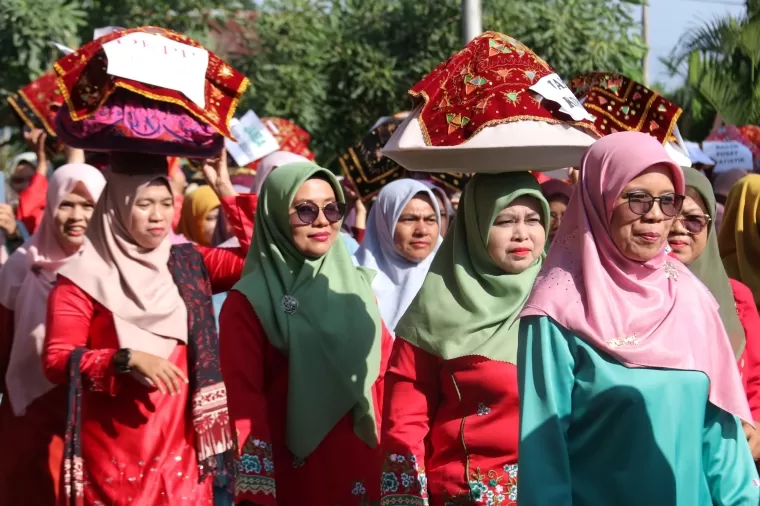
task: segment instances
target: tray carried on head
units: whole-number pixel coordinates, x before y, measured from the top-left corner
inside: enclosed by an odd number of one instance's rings
[[[576,165],[584,151],[599,135],[588,114],[548,64],[527,47],[509,36],[487,31],[440,65],[410,90],[416,108],[399,127],[384,148],[383,153],[409,170],[417,171],[467,173],[473,172],[542,171]]]

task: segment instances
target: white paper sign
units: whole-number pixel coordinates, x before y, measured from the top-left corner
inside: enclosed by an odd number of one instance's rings
[[[125,30],[125,28],[114,26],[109,26],[105,27],[94,29],[93,40],[94,40],[117,31],[121,31]]]
[[[113,75],[138,81],[143,83],[179,91],[201,108],[205,107],[205,77],[209,58],[208,51],[171,40],[156,34],[138,32],[129,34],[102,45],[108,60],[107,73]]]
[[[591,115],[582,105],[571,91],[557,74],[551,74],[540,79],[537,83],[530,87],[531,90],[539,94],[545,99],[556,103],[560,105],[560,111],[568,115],[575,121],[587,120],[591,121],[595,120]]]
[[[233,118],[230,122],[231,131],[237,142],[225,138],[226,148],[235,160],[239,167],[243,167],[272,153],[279,150],[280,146],[274,136],[253,111],[249,111],[239,119]]]
[[[703,149],[704,153],[715,161],[714,172],[721,172],[735,168],[744,169],[749,171],[753,170],[753,158],[751,150],[739,142],[735,141],[703,141]]]
[[[75,52],[74,50],[62,44],[58,43],[54,41],[51,41],[50,44],[54,47],[58,49],[62,54],[66,56]]]

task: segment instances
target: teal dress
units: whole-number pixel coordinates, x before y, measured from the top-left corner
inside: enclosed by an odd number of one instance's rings
[[[760,481],[739,420],[734,416],[708,403],[708,377],[700,372],[657,369],[628,368],[545,317],[532,316],[521,319],[518,365],[521,425],[520,429],[518,499],[519,506],[755,506],[760,503]]]

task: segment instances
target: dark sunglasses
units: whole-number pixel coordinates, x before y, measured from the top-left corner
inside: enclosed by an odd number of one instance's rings
[[[711,217],[707,215],[689,215],[685,216],[681,215],[677,219],[681,222],[688,233],[694,235],[698,234],[704,230],[706,226],[710,223]]]
[[[339,202],[332,202],[321,208],[313,202],[305,202],[295,206],[296,213],[300,221],[306,224],[312,224],[318,217],[321,210],[326,218],[330,223],[335,223],[341,220],[345,214],[346,204]]]
[[[685,195],[675,194],[669,194],[658,197],[653,196],[647,192],[641,191],[625,193],[622,198],[627,199],[631,212],[643,216],[651,211],[655,202],[659,202],[660,208],[664,215],[671,217],[677,216],[681,211],[685,199]]]

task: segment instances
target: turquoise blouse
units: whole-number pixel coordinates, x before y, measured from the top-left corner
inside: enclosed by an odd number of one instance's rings
[[[707,402],[709,379],[701,372],[626,367],[563,328],[547,317],[523,317],[520,328],[518,368],[521,424],[519,455],[518,505],[525,506],[756,506],[760,503],[760,481],[739,419]]]

